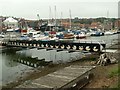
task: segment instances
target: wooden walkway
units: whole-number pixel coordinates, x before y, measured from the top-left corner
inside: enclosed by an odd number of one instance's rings
[[[65,67],[65,68],[49,74],[45,76],[39,78],[29,82],[25,82],[24,84],[20,85],[17,87],[15,88],[43,88],[52,89],[56,90],[66,88],[72,88],[76,86],[77,86],[78,82],[80,83],[84,83],[80,85],[81,88],[84,84],[89,82],[90,78],[89,76],[92,72],[91,70],[95,68],[95,66],[85,66],[71,65],[73,66]],[[83,82],[79,82],[82,80],[85,79],[84,81],[86,81],[85,83]]]

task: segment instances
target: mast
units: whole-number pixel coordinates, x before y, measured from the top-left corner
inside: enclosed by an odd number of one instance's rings
[[[40,18],[39,13],[38,15],[37,13],[38,21],[38,26],[40,30],[40,23],[41,25]]]
[[[109,18],[109,11],[107,11],[107,18]]]
[[[62,21],[63,13],[61,11],[61,27],[62,25]]]
[[[51,23],[51,7],[49,5],[49,16],[48,23]]]
[[[55,30],[56,28],[56,5],[55,7]]]
[[[49,15],[48,24],[51,25],[51,7],[49,5]],[[49,26],[50,28],[50,32],[51,30],[51,26]]]
[[[70,19],[69,24],[70,22],[70,31],[71,29],[71,10],[69,8]]]
[[[107,9],[107,30],[109,30],[109,11]]]

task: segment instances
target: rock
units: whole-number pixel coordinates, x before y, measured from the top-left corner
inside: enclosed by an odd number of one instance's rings
[[[111,58],[111,60],[110,58],[111,64],[117,63],[117,60],[115,58]]]

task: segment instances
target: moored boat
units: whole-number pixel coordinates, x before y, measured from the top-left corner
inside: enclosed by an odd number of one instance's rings
[[[115,34],[111,31],[107,31],[103,34],[108,35],[112,35]]]
[[[74,35],[76,39],[81,39],[86,38],[86,36],[84,32],[80,32],[78,35]]]

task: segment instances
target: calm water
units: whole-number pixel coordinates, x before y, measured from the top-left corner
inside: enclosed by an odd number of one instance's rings
[[[3,84],[4,85],[8,83],[16,80],[20,77],[26,75],[25,71],[26,72],[30,72],[29,71],[33,70],[33,67],[20,63],[14,60],[21,59],[21,55],[23,61],[27,59],[26,57],[30,57],[31,58],[29,59],[33,60],[35,59],[31,59],[32,58],[36,58],[37,56],[37,60],[45,59],[46,62],[51,61],[54,63],[63,63],[70,62],[74,60],[76,60],[82,58],[85,54],[80,52],[76,52],[68,53],[68,51],[62,51],[58,52],[55,50],[48,50],[48,51],[45,49],[39,49],[39,50],[36,48],[32,48],[34,49],[24,49],[16,51],[13,51],[13,49],[5,49],[7,50],[3,53],[2,49],[0,49],[0,87]],[[114,41],[112,40],[118,39],[118,35],[116,34],[114,35],[105,36],[95,37],[89,37],[86,39],[85,40],[94,40],[99,41],[104,40],[107,44],[108,46],[112,44],[110,43]],[[82,42],[84,39],[81,39]]]
[[[89,40],[98,41],[104,41],[106,44],[108,48],[111,44],[111,43],[115,43],[119,42],[115,39],[118,39],[118,35],[120,35],[120,34],[113,34],[115,35],[110,35],[102,36],[90,37],[89,37],[85,39],[81,39],[80,41],[88,40],[89,42]]]
[[[51,61],[53,61],[53,63],[64,63],[79,59],[83,57],[85,55],[80,52],[67,53],[69,52],[67,51],[62,51],[58,52],[55,50],[46,51],[46,49],[41,49],[37,50],[37,48],[33,48],[35,49],[28,49],[16,51],[16,53],[8,52],[7,51],[11,51],[14,49],[8,49],[8,50],[3,53],[0,54],[1,59],[0,60],[0,64],[2,65],[0,65],[2,69],[0,69],[0,71],[2,74],[0,78],[0,83],[4,85],[8,83],[16,80],[20,77],[26,74],[25,72],[29,72],[32,69],[33,71],[32,67],[33,68],[35,67],[28,66],[24,64],[20,63],[14,60],[21,59],[19,56],[19,55],[22,56],[22,60],[25,61],[26,61],[27,58],[25,57],[30,57],[31,59],[36,57],[39,59],[37,60],[45,59],[46,62]]]
[[[5,84],[10,82],[13,81],[17,80],[18,78],[23,77],[21,76],[26,74],[24,73],[32,68],[30,67],[29,67],[23,64],[21,64],[17,62],[13,61],[15,59],[14,55],[15,56],[15,54],[13,55],[14,54],[8,53],[0,53],[0,59],[1,57],[0,62],[0,67],[1,65],[0,74],[1,72],[0,79],[0,84],[6,85]]]

